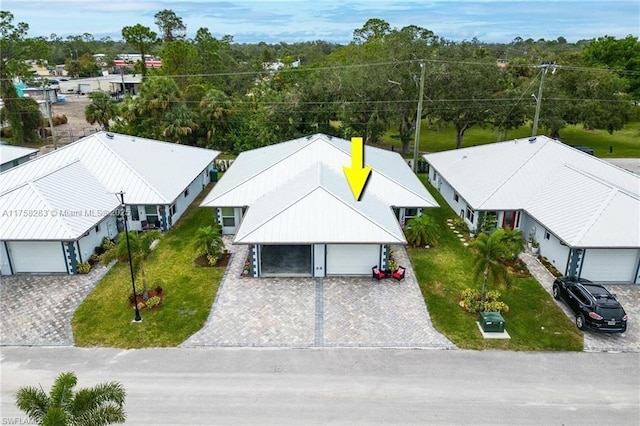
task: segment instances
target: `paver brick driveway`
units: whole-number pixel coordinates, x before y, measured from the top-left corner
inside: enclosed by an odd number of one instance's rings
[[[74,311],[99,280],[109,269],[99,263],[89,274],[72,276],[64,274],[47,275],[35,274],[20,274],[13,276],[1,277],[0,292],[0,345],[49,346],[68,346],[73,345],[73,337],[71,327],[71,319]]]
[[[405,280],[400,282],[390,279],[379,281],[366,277],[296,278],[240,278],[240,270],[247,255],[247,247],[231,246],[235,256],[221,285],[208,322],[201,330],[186,341],[182,346],[278,346],[301,347],[336,346],[409,347],[456,348],[451,342],[433,328],[412,270],[408,270]],[[395,252],[400,263],[410,265],[404,248],[398,247]]]

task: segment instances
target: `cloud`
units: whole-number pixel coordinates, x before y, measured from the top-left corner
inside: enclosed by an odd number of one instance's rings
[[[226,1],[186,0],[115,0],[103,1],[69,0],[46,1],[18,0],[2,0],[2,8],[15,14],[15,22],[29,23],[31,36],[47,36],[52,33],[63,36],[90,33],[97,38],[108,35],[120,40],[122,27],[139,23],[155,30],[154,14],[163,9],[173,10],[186,23],[188,36],[193,36],[198,28],[206,27],[214,34],[232,34],[237,42],[322,40],[345,43],[350,41],[354,30],[361,27],[371,18],[382,18],[395,28],[416,25],[432,30],[436,35],[454,40],[477,38],[484,42],[510,42],[514,37],[555,39],[561,35],[570,41],[601,36],[606,34],[621,37],[631,34],[637,35],[640,4],[637,0],[596,1],[510,0],[479,0],[467,1],[445,0],[400,1],[360,0],[334,0],[268,1],[248,0]]]

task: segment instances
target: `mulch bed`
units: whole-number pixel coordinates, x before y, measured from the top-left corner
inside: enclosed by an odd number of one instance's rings
[[[161,288],[157,291],[159,287],[147,289],[149,298],[156,296],[160,298],[160,303],[152,307],[151,310],[159,309],[162,304],[164,297],[164,292]],[[136,300],[138,304],[144,303],[143,296],[141,295],[137,295]],[[129,298],[129,303],[132,308],[134,307],[132,300],[132,293]],[[136,287],[141,289],[141,283]],[[141,308],[146,310],[146,307]]]
[[[194,259],[195,265],[202,267],[224,267],[228,266],[231,257],[231,253],[224,253],[215,265],[210,265],[206,255],[202,255]]]

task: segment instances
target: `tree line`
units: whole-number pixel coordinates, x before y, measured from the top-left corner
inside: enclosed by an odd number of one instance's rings
[[[2,97],[12,99],[8,104],[11,109],[22,107],[12,94],[8,78],[26,74],[21,66],[26,59],[41,58],[67,61],[102,50],[115,58],[117,52],[157,55],[164,63],[160,69],[146,69],[143,60],[135,66],[144,77],[137,97],[127,96],[120,104],[106,94],[95,93],[87,110],[87,120],[118,132],[186,144],[209,147],[233,153],[318,132],[344,137],[359,136],[373,144],[389,133],[400,140],[406,153],[415,132],[421,67],[425,68],[422,118],[428,126],[453,126],[457,132],[451,148],[464,146],[464,134],[474,126],[492,127],[500,138],[506,139],[510,130],[530,122],[536,106],[530,94],[537,93],[543,72],[547,69],[539,128],[555,138],[567,124],[580,124],[589,129],[619,130],[638,113],[633,101],[640,99],[640,44],[634,35],[621,39],[603,37],[569,44],[563,37],[550,41],[517,38],[505,44],[447,40],[420,26],[393,28],[384,19],[370,19],[360,28],[354,30],[351,43],[340,45],[320,41],[289,44],[236,44],[230,35],[217,40],[207,28],[200,28],[190,40],[182,19],[169,9],[155,15],[159,33],[140,24],[122,28],[123,41],[95,40],[88,34],[64,41],[27,38],[28,24],[13,24],[10,12],[1,12],[1,32],[13,36],[1,41],[15,50],[2,58]]]

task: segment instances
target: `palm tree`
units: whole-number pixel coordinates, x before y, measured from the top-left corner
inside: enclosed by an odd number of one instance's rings
[[[89,94],[92,103],[85,107],[85,117],[87,121],[92,124],[97,123],[101,125],[104,131],[108,131],[110,121],[116,118],[118,108],[117,104],[108,94],[101,92],[94,92]]]
[[[194,244],[196,250],[199,255],[206,255],[211,264],[211,259],[216,259],[220,257],[224,250],[224,243],[222,238],[220,226],[217,224],[199,228],[196,233]]]
[[[97,426],[124,423],[126,418],[124,407],[126,393],[122,385],[117,382],[110,382],[99,384],[91,388],[84,388],[74,393],[73,389],[77,383],[77,378],[74,373],[69,372],[58,375],[48,396],[41,388],[27,386],[19,389],[16,396],[16,406],[27,414],[30,420],[46,426],[65,426],[70,425],[85,426]]]
[[[192,111],[184,105],[179,104],[171,107],[164,117],[165,122],[163,131],[162,132],[162,136],[172,139],[178,143],[187,140],[185,139],[200,127],[194,120],[194,115]]]
[[[469,245],[474,249],[474,255],[473,268],[475,279],[482,275],[483,277],[483,284],[481,296],[482,303],[486,298],[487,286],[489,281],[494,281],[497,285],[503,283],[508,286],[510,282],[507,266],[503,263],[504,259],[510,256],[511,249],[511,245],[505,238],[506,231],[503,229],[499,229],[489,235],[482,233]]]
[[[404,232],[408,242],[414,246],[423,246],[428,245],[435,246],[438,240],[438,226],[434,219],[424,213],[422,215],[414,218],[407,222]]]
[[[212,139],[216,132],[216,130],[225,129],[228,125],[228,121],[232,113],[232,103],[225,93],[216,89],[210,89],[202,99],[199,105],[200,107],[200,113],[205,122],[207,129],[206,136],[208,140]]]
[[[144,265],[144,261],[150,250],[151,243],[162,235],[159,231],[151,231],[140,234],[131,230],[129,233],[129,243],[131,250],[132,261],[134,273],[140,272],[141,276],[143,292],[143,300],[147,300],[149,296],[147,286]],[[111,259],[116,259],[120,262],[128,262],[128,254],[127,239],[123,231],[118,236],[116,247],[108,252],[104,253],[102,259],[104,263],[108,263]]]

